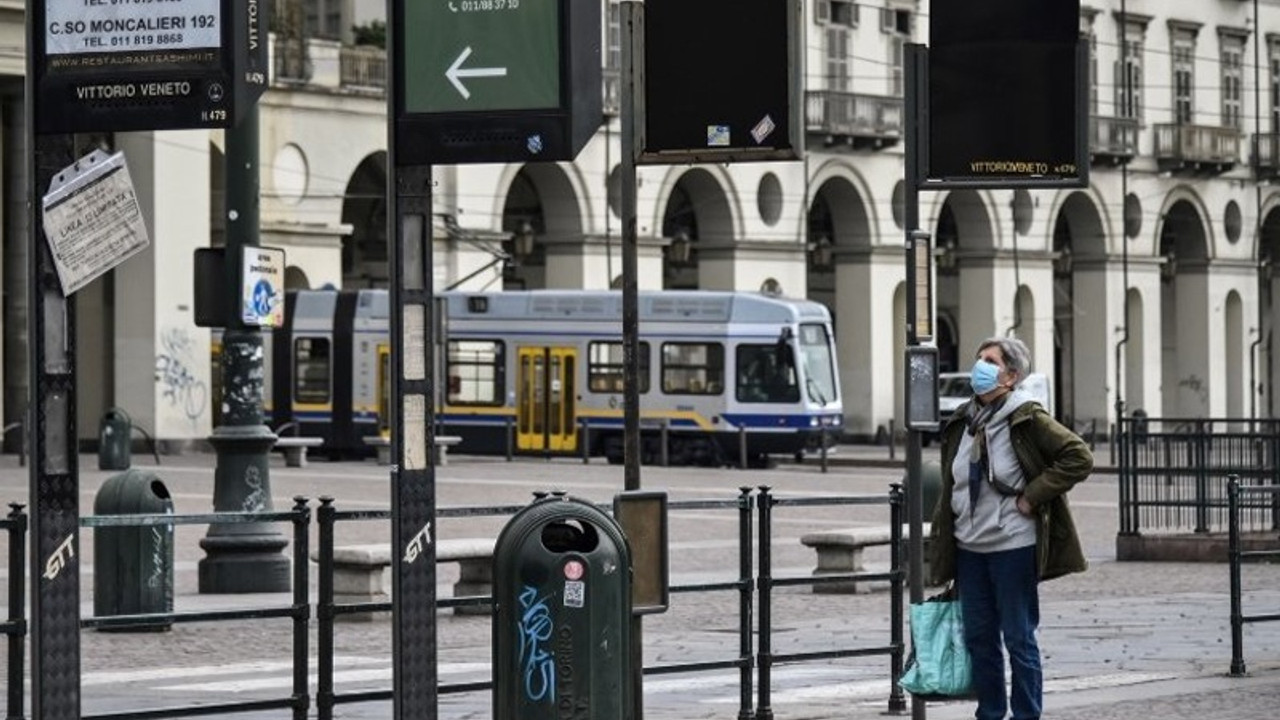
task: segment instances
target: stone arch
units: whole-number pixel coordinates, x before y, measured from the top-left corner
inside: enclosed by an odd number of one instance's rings
[[[500,196],[500,231],[514,238],[507,243],[512,262],[505,268],[504,287],[529,289],[563,285],[549,277],[548,252],[551,245],[580,245],[584,236],[582,197],[572,177],[560,163],[530,163],[513,169]],[[531,235],[531,247],[517,241],[514,237]]]
[[[953,229],[950,235],[956,249],[969,251],[994,249],[997,245],[998,230],[993,219],[997,216],[986,194],[975,190],[954,190],[936,198],[933,210],[933,224],[938,247],[942,248],[944,239],[941,235],[944,228]]]
[[[286,291],[310,289],[310,281],[305,271],[300,267],[293,265],[289,265],[285,267],[284,280],[284,287]]]
[[[739,213],[728,179],[717,167],[697,167],[679,172],[669,173],[657,206],[661,213],[655,227],[661,237],[681,240],[688,243],[686,258],[670,243],[663,249],[663,287],[671,289],[693,289],[703,287],[698,247],[707,248],[731,244],[737,235]]]
[[[806,278],[809,298],[827,305],[835,313],[839,308],[870,304],[870,288],[865,284],[836,283],[837,267],[844,249],[869,249],[872,244],[872,226],[865,197],[847,177],[835,175],[824,181],[816,190],[808,207],[806,221]]]
[[[847,247],[861,247],[873,245],[877,240],[875,229],[880,227],[880,218],[874,199],[875,195],[870,185],[859,171],[845,160],[837,158],[829,160],[820,165],[812,175],[808,187],[809,197],[805,200],[811,208],[815,200],[833,182],[845,183],[860,206],[857,212],[866,221],[866,236],[856,234],[837,240],[838,244]],[[842,224],[842,218],[836,218],[837,226]],[[894,240],[890,238],[888,242],[892,244]],[[858,218],[851,218],[856,223]]]
[[[1242,300],[1240,294],[1233,288],[1228,292],[1223,305],[1224,322],[1223,346],[1225,355],[1224,360],[1225,399],[1226,417],[1236,419],[1246,417],[1245,398],[1246,394],[1245,387],[1253,379],[1243,370],[1246,366],[1245,356],[1247,339],[1245,335],[1245,326]]]
[[[1105,358],[1109,357],[1103,338],[1107,338],[1107,278],[1104,260],[1107,254],[1106,217],[1092,193],[1083,190],[1060,194],[1053,218],[1051,247],[1053,254],[1053,373],[1057,412],[1060,417],[1073,420],[1088,418],[1106,418],[1109,412],[1106,391],[1094,380],[1099,373],[1105,374]]]
[[[1151,409],[1147,403],[1146,371],[1145,308],[1144,294],[1137,287],[1128,290],[1128,338],[1124,350],[1125,354],[1124,383],[1123,391],[1128,412],[1139,409],[1151,414]]]
[[[1205,220],[1208,216],[1196,195],[1187,188],[1178,188],[1169,194],[1160,215],[1157,230],[1157,254],[1164,258],[1161,273],[1160,293],[1162,393],[1165,416],[1196,417],[1209,415],[1212,411],[1210,403],[1210,351],[1218,346],[1221,338],[1210,334],[1210,301],[1204,273],[1212,254],[1211,230]]]
[[[355,168],[347,183],[342,209],[342,222],[351,228],[350,234],[343,236],[341,256],[343,287],[350,289],[388,286],[387,206],[386,197],[387,169],[387,155],[383,150],[366,156]]]

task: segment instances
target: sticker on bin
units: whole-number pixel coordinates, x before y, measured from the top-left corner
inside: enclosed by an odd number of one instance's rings
[[[581,608],[584,606],[585,596],[585,583],[581,581],[566,581],[563,595],[565,607]]]
[[[579,560],[571,560],[565,563],[563,570],[565,577],[569,580],[578,580],[583,577],[585,570],[584,566]]]

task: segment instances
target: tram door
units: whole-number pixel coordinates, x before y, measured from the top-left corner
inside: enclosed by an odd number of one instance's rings
[[[390,438],[390,407],[391,384],[390,348],[389,344],[381,343],[376,347],[377,359],[377,424],[379,437]]]
[[[576,395],[575,378],[577,354],[574,347],[523,347],[518,349],[517,392],[517,449],[523,451],[573,452],[577,447],[576,422]]]

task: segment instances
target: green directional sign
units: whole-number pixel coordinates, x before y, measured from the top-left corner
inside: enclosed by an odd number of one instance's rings
[[[404,0],[404,109],[411,113],[438,113],[480,111],[548,109],[561,107],[560,0]]]

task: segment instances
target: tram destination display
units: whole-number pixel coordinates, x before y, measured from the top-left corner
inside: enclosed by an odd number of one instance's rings
[[[229,127],[266,88],[266,5],[259,0],[40,0],[32,6],[34,29],[32,36],[36,98],[36,131],[42,133],[57,133]]]
[[[928,84],[927,174],[922,187],[958,186],[983,187],[1037,186],[1044,187],[1082,186],[1088,182],[1087,103],[1083,93],[1088,73],[1079,32],[1079,0],[968,0],[964,2],[935,2],[931,8]]]

